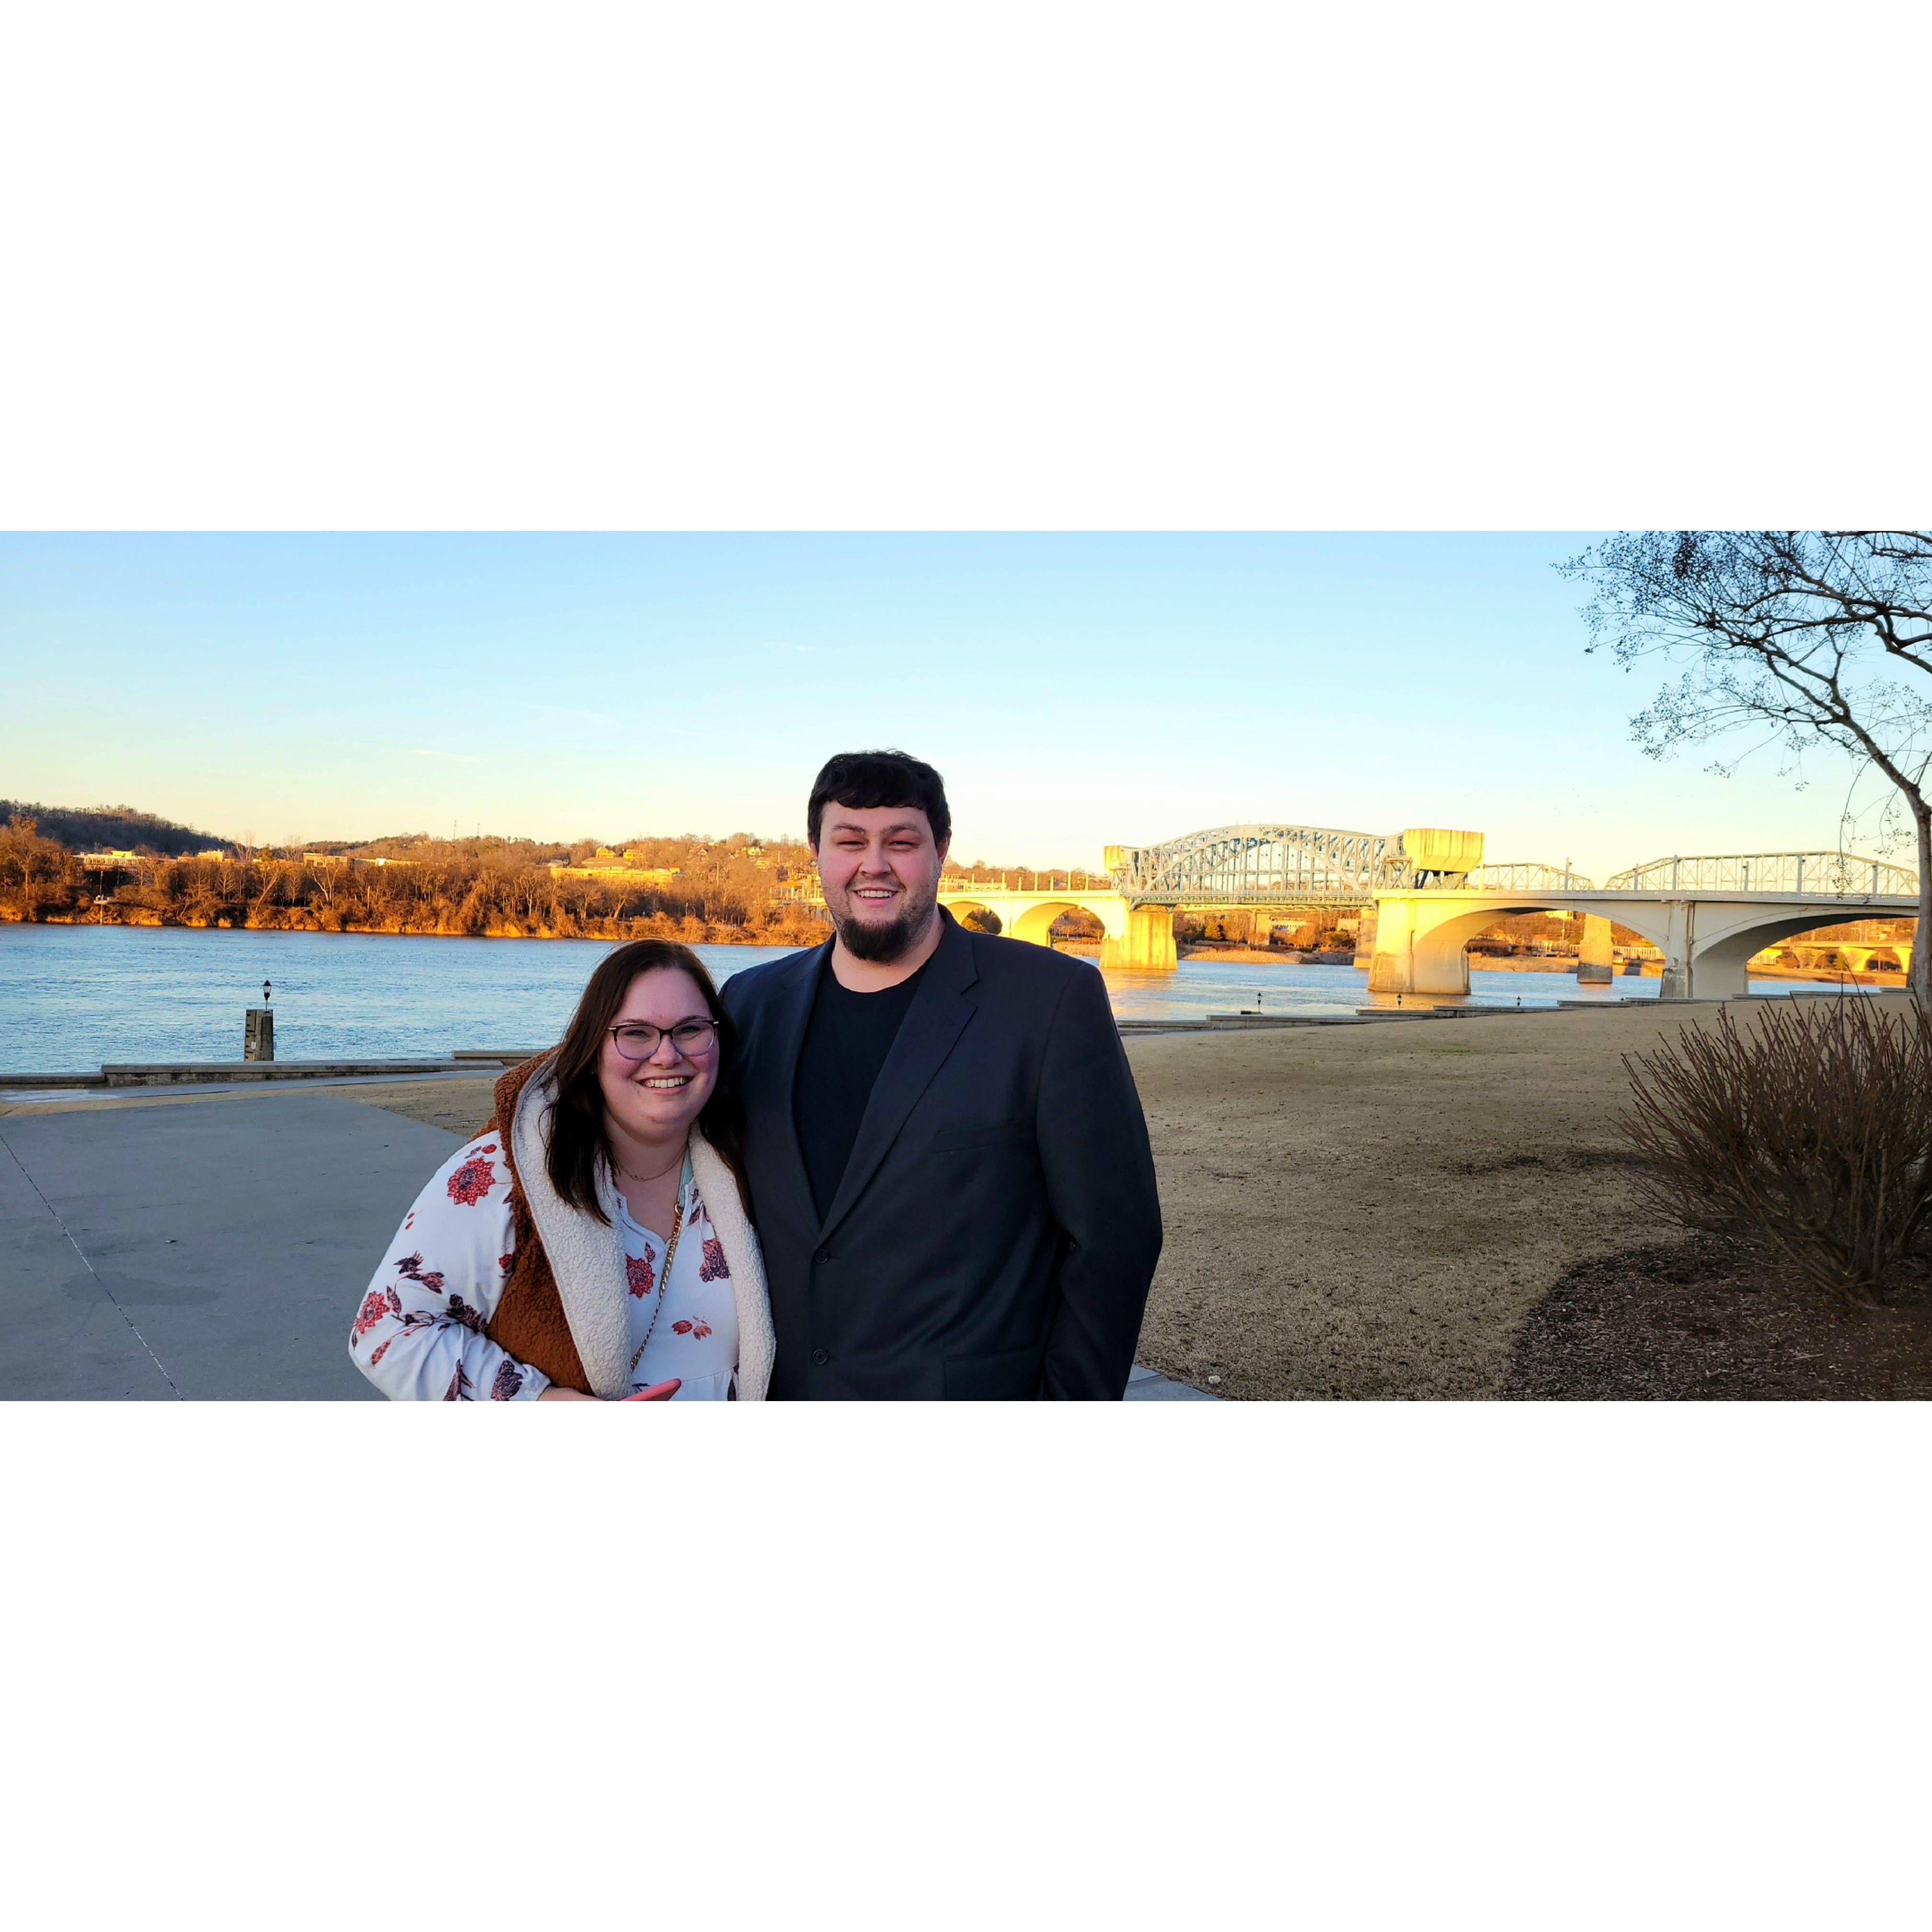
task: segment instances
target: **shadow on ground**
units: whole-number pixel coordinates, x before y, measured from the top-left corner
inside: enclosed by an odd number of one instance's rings
[[[1918,1285],[1873,1308],[1845,1306],[1816,1288],[1780,1273],[1749,1246],[1716,1235],[1701,1235],[1672,1244],[1643,1246],[1587,1263],[1568,1272],[1525,1321],[1510,1354],[1502,1393],[1514,1400],[1922,1400],[1932,1396],[1932,1295]]]

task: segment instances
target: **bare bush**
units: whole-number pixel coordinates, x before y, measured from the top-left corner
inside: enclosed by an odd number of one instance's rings
[[[1932,1019],[1915,1000],[1904,1011],[1882,1012],[1863,996],[1831,1000],[1763,1001],[1744,1028],[1720,1008],[1714,1029],[1687,1026],[1674,1042],[1624,1060],[1632,1079],[1634,1107],[1622,1125],[1648,1164],[1642,1185],[1653,1204],[1685,1226],[1744,1235],[1764,1242],[1806,1278],[1850,1300],[1871,1302],[1932,1225]]]

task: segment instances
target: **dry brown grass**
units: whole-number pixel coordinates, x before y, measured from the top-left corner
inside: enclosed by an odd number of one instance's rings
[[[1647,1006],[1302,1030],[1136,1039],[1129,1048],[1154,1138],[1168,1235],[1142,1337],[1141,1359],[1168,1374],[1240,1397],[1489,1397],[1499,1392],[1511,1342],[1522,1320],[1567,1271],[1582,1262],[1660,1236],[1637,1199],[1630,1148],[1616,1124],[1629,1097],[1622,1055],[1714,1018],[1714,1008]]]

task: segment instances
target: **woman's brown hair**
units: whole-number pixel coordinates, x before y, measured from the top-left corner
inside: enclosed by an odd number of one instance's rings
[[[550,1183],[562,1200],[603,1222],[609,1220],[598,1199],[597,1162],[612,1162],[598,1071],[604,1040],[633,982],[645,973],[667,969],[682,972],[698,986],[718,1030],[716,1084],[696,1123],[733,1174],[748,1216],[752,1209],[745,1176],[743,1110],[736,1089],[736,1031],[706,968],[691,949],[668,940],[640,940],[620,946],[596,966],[554,1056],[552,1070],[556,1087],[545,1164]]]

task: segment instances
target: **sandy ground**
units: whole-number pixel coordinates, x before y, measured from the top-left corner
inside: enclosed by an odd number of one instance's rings
[[[1634,1207],[1629,1165],[1614,1120],[1628,1089],[1620,1056],[1715,1010],[1687,1006],[1670,1013],[1618,1009],[1136,1041],[1130,1048],[1155,1144],[1168,1236],[1142,1335],[1141,1358],[1164,1372],[1235,1397],[1486,1397],[1499,1394],[1514,1335],[1528,1312],[1576,1263],[1658,1234]]]
[[[1235,1397],[1489,1397],[1501,1394],[1512,1343],[1525,1318],[1574,1267],[1622,1250],[1682,1238],[1636,1205],[1630,1161],[1616,1124],[1629,1094],[1623,1054],[1646,1050],[1685,1026],[1714,1024],[1716,1006],[1646,1005],[1326,1029],[1139,1039],[1129,1048],[1150,1121],[1162,1186],[1168,1238],[1143,1330],[1139,1358],[1164,1373]],[[1766,1010],[1760,1000],[1733,1004],[1734,1014]]]
[[[492,1092],[498,1073],[486,1078],[446,1081],[436,1083],[402,1082],[370,1084],[351,1090],[351,1097],[468,1138],[479,1132],[489,1120],[492,1110]]]
[[[1636,1244],[1674,1238],[1640,1214],[1616,1119],[1628,1088],[1620,1055],[1715,1014],[1703,1006],[1571,1011],[1230,1034],[1142,1037],[1128,1044],[1156,1155],[1168,1235],[1141,1340],[1140,1358],[1164,1373],[1234,1398],[1490,1397],[1500,1394],[1513,1340],[1526,1316],[1572,1267]],[[352,1089],[356,1097],[460,1132],[475,1131],[488,1114],[489,1082]]]

